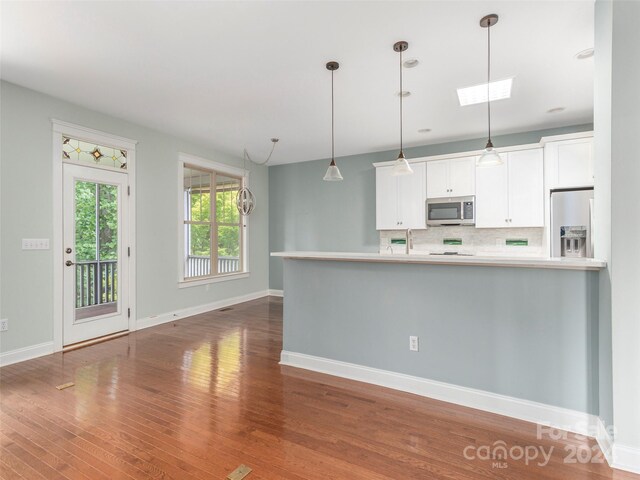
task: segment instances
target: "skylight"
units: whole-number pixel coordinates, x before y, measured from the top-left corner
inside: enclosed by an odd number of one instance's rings
[[[487,83],[483,83],[475,86],[459,88],[457,90],[460,106],[464,106],[487,102]],[[510,98],[512,89],[513,77],[505,79],[494,81],[489,84],[490,100],[492,101]]]

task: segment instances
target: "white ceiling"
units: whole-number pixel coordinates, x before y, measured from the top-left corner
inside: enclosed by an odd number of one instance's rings
[[[593,1],[516,1],[248,2],[3,2],[1,78],[99,111],[190,139],[239,156],[245,146],[255,160],[263,160],[269,152],[271,136],[281,138],[270,165],[330,157],[330,74],[324,67],[329,59],[341,62],[335,75],[336,103],[336,156],[395,149],[398,142],[398,55],[391,48],[398,39],[410,42],[404,58],[419,58],[419,67],[404,70],[405,88],[413,93],[405,102],[405,144],[410,146],[483,136],[486,128],[486,105],[458,107],[456,88],[486,81],[486,31],[477,25],[483,14],[498,13],[500,21],[492,30],[493,79],[515,76],[512,99],[493,103],[493,126],[496,134],[591,122],[593,107],[593,59],[578,61],[573,56],[579,51],[593,46]],[[563,113],[547,114],[548,108],[567,107]],[[432,128],[431,134],[417,133],[421,128]]]

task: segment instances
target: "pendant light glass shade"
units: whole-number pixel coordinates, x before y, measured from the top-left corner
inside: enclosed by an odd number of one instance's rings
[[[331,61],[326,64],[326,68],[331,72],[331,138],[332,142],[331,146],[332,150],[331,161],[329,166],[323,179],[325,181],[342,181],[343,178],[335,162],[334,143],[334,71],[339,68],[339,62]]]
[[[488,167],[501,165],[503,162],[502,158],[494,148],[491,142],[488,142],[483,152],[479,157],[476,163],[476,166],[481,167]]]
[[[399,176],[404,175],[413,174],[413,171],[410,165],[407,161],[402,152],[401,152],[393,167],[391,171],[391,176]]]
[[[344,179],[343,178],[339,170],[339,169],[335,163],[335,160],[332,159],[331,163],[327,170],[325,175],[323,178],[324,181],[341,181]]]
[[[491,77],[491,38],[490,36],[491,26],[496,24],[498,20],[498,16],[495,14],[491,14],[484,17],[480,20],[480,26],[487,29],[487,101],[488,138],[486,146],[483,152],[479,157],[476,163],[476,167],[489,167],[501,165],[503,161],[499,154],[494,148],[491,139],[491,97],[490,93]]]
[[[402,67],[403,69],[402,52],[408,49],[408,44],[405,40],[394,43],[393,50],[399,53],[400,61],[400,69],[399,73],[400,85],[400,90],[401,94],[399,95],[400,101],[400,152],[397,159],[394,164],[391,173],[392,176],[400,176],[413,174],[413,170],[405,158],[403,150],[403,94],[402,96],[403,88],[403,82]]]

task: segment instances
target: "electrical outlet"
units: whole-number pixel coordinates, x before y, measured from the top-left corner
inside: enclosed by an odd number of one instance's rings
[[[418,336],[410,336],[410,338],[409,347],[410,351],[419,351],[419,340]]]
[[[48,237],[43,239],[22,239],[22,250],[49,250],[49,241]]]
[[[7,331],[8,329],[8,319],[1,319],[0,322],[0,332]]]

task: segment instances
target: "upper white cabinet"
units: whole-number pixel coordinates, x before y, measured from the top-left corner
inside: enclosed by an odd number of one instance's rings
[[[470,196],[475,194],[475,168],[476,156],[432,161],[426,163],[427,187],[427,198],[455,197]]]
[[[396,176],[391,175],[392,166],[376,167],[376,228],[380,230],[415,229],[426,229],[425,207],[426,197],[426,168],[424,163],[412,163],[411,166],[414,172],[412,175]]]
[[[594,182],[593,137],[582,138],[554,141],[549,142],[545,144],[545,160],[546,184],[548,189],[567,188],[593,186]]]
[[[476,228],[485,228],[544,227],[543,160],[543,152],[541,148],[501,153],[504,162],[500,166],[476,168]]]

